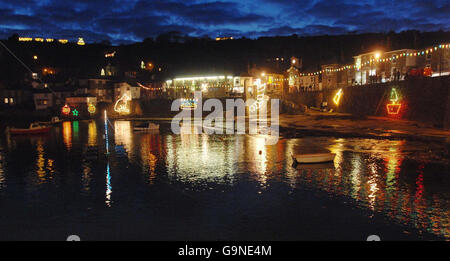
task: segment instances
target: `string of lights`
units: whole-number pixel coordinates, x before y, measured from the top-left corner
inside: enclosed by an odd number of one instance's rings
[[[446,49],[450,48],[450,44],[446,43],[448,44],[440,44],[429,48],[414,52],[404,52],[393,56],[388,58],[379,58],[381,57],[371,59],[368,61],[366,61],[359,66],[355,65],[345,65],[341,67],[332,69],[324,69],[319,71],[307,73],[300,73],[300,76],[312,76],[321,74],[325,72],[337,72],[346,70],[351,69],[358,69],[362,66],[377,63],[387,62],[405,57],[412,57],[425,55],[431,53],[440,49]]]

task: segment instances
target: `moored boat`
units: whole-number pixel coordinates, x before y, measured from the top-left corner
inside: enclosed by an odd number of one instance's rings
[[[301,154],[293,155],[293,159],[298,163],[319,163],[330,162],[334,160],[336,154],[332,153],[316,153],[312,154]]]
[[[37,123],[31,123],[29,127],[30,128],[10,128],[9,127],[8,132],[13,135],[26,134],[41,134],[49,132],[51,128],[51,126],[47,126]]]

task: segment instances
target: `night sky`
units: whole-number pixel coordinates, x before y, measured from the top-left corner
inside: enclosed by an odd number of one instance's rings
[[[207,35],[211,37],[226,36],[254,38],[261,36],[290,35],[295,34],[302,35],[344,34],[351,31],[364,32],[386,32],[391,30],[398,31],[413,29],[424,31],[450,30],[450,2],[446,0],[423,1],[407,0],[400,1],[384,0],[380,1],[330,0],[254,0],[250,1],[238,0],[209,1],[157,0],[148,1],[132,0],[86,0],[76,1],[52,0],[22,0],[18,1],[0,0],[0,39],[4,39],[17,32],[20,36],[62,38],[73,40],[83,36],[87,43],[108,40],[115,44],[137,41],[169,31],[179,31],[192,36],[202,36]]]

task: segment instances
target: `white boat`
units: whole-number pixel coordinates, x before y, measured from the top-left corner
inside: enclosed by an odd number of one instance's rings
[[[159,130],[159,124],[149,123],[148,124],[146,127],[145,125],[135,126],[134,129],[136,131],[154,131]]]
[[[330,162],[334,161],[334,159],[336,154],[332,153],[316,153],[312,154],[301,154],[293,155],[293,158],[295,162],[300,163],[317,163]]]

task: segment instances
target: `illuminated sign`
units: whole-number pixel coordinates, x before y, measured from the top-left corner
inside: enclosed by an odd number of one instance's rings
[[[124,94],[117,100],[115,104],[114,109],[116,112],[126,114],[130,113],[130,109],[128,105],[128,101],[132,100],[131,99],[127,94]]]
[[[255,102],[253,104],[249,106],[249,110],[252,112],[255,112],[256,110],[261,108],[264,102],[265,98],[265,97],[264,93],[266,88],[266,84],[261,83],[261,80],[257,78],[255,82],[257,86],[257,98]]]
[[[61,112],[63,113],[61,114],[68,115],[69,115],[71,111],[70,107],[69,107],[67,104],[63,106]]]
[[[401,104],[399,103],[391,103],[393,104],[388,104],[386,105],[387,109],[387,113],[390,115],[396,115],[400,112],[401,106]]]
[[[79,113],[75,108],[72,112],[73,116],[77,117],[79,114]]]
[[[390,115],[395,115],[399,114],[401,107],[401,103],[397,102],[399,101],[399,96],[396,89],[394,88],[392,88],[390,95],[390,99],[391,103],[386,105],[387,113]]]
[[[112,57],[114,57],[116,52],[115,50],[114,52],[108,53],[105,54],[105,58]]]
[[[181,99],[181,108],[185,110],[191,110],[196,108],[198,103],[196,99]]]
[[[89,104],[88,107],[88,112],[92,114],[94,114],[96,112],[96,108],[94,104]]]
[[[343,89],[339,89],[335,96],[334,95],[333,102],[337,105],[339,105],[339,103],[343,93],[342,90]]]
[[[81,45],[85,45],[84,39],[80,37],[79,39],[78,37],[78,41],[77,44],[83,46]]]

